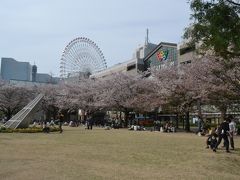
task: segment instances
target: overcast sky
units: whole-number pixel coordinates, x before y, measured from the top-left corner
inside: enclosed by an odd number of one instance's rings
[[[183,34],[184,28],[188,26],[190,14],[189,5],[186,0],[0,0],[0,57],[11,57],[19,61],[27,61],[38,66],[38,72],[45,73],[52,73],[57,77],[59,74],[60,59],[64,48],[71,40],[77,37],[86,37],[95,42],[102,51],[106,59],[108,67],[121,62],[131,59],[133,53],[139,44],[143,44],[146,34],[146,28],[149,28],[149,38],[151,43],[168,42],[179,43]]]

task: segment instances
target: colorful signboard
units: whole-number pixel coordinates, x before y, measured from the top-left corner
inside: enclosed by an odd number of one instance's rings
[[[161,50],[157,52],[156,55],[158,60],[160,61],[167,60],[169,52],[168,50]]]

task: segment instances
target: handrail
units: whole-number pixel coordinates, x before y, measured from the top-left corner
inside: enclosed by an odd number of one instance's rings
[[[43,94],[39,94],[38,96],[29,103],[21,110],[16,114],[8,121],[3,125],[8,128],[9,128],[13,125],[15,126],[11,128],[17,129],[16,128],[20,125],[20,123],[24,121],[24,120],[29,114],[30,113],[31,113],[33,109],[40,101],[43,97]],[[14,123],[16,123],[17,122],[16,126]]]

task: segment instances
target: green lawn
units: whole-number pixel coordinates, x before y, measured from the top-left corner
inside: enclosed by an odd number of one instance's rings
[[[83,128],[74,128],[64,127],[63,134],[56,133],[44,134],[43,133],[29,134],[18,133],[0,134],[0,180],[62,180],[95,179],[185,179],[239,179],[240,175],[240,137],[235,137],[236,150],[228,155],[221,147],[216,154],[205,148],[205,137],[199,137],[194,134],[181,133],[137,132],[124,130],[105,130],[101,129],[87,130]]]

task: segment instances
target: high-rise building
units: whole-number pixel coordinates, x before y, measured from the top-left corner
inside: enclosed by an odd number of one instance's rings
[[[3,80],[14,80],[31,81],[32,79],[32,67],[29,62],[21,62],[14,60],[16,59],[10,58],[2,58],[1,61],[1,76]]]
[[[36,82],[37,72],[37,67],[38,66],[34,65],[32,67],[32,81],[35,82]]]
[[[37,73],[37,66],[35,65],[32,66],[29,62],[19,62],[12,58],[2,58],[1,61],[1,76],[2,80],[9,81],[11,82],[9,83],[20,84],[25,84],[25,81],[27,84],[36,83],[50,83],[54,84],[58,83],[60,79],[56,77],[51,77],[53,76],[48,74],[42,73]]]

